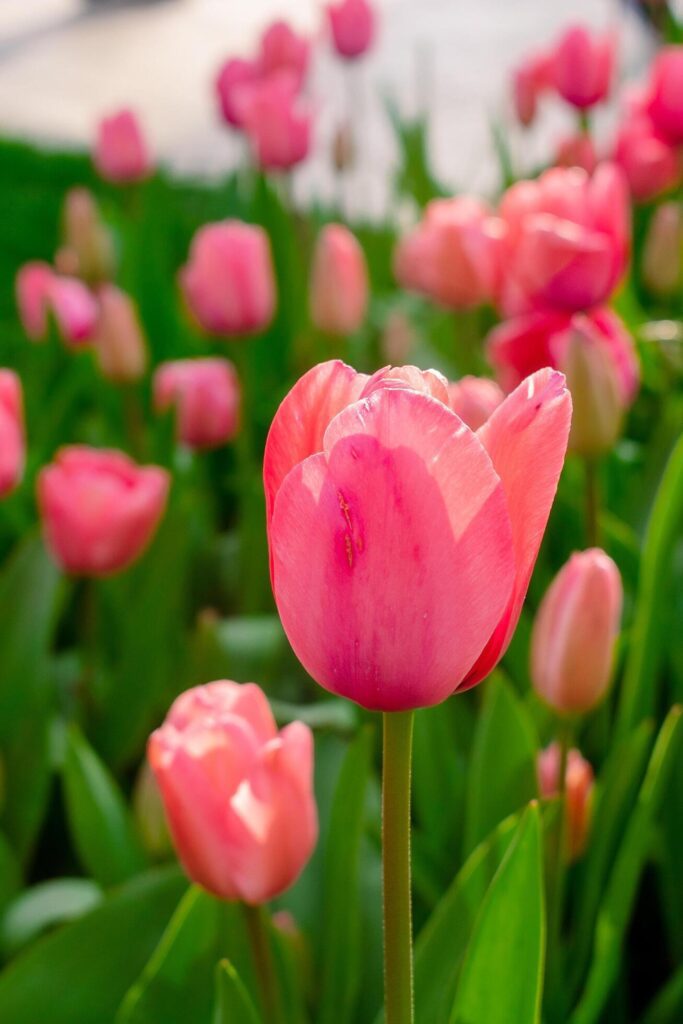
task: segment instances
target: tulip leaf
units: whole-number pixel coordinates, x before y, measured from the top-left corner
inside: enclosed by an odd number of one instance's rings
[[[146,861],[138,840],[123,797],[108,770],[74,725],[67,730],[66,748],[62,772],[67,813],[72,838],[81,863],[96,880],[106,887],[120,883],[145,867]]]
[[[503,677],[497,676],[487,684],[483,710],[477,724],[469,773],[465,828],[465,855],[469,854],[492,830],[497,824],[516,811],[537,795],[536,753],[538,746],[533,726],[525,709]]]
[[[464,959],[455,999],[450,1017],[450,1024],[536,1024],[540,1021],[545,947],[545,922],[541,823],[538,807],[534,802],[524,813],[511,844],[487,892],[475,924]],[[495,965],[495,984],[492,977],[492,965]]]
[[[216,993],[215,1009],[212,1024],[262,1024],[261,1019],[246,989],[234,967],[229,961],[223,960],[216,967],[215,981]]]
[[[0,948],[7,957],[13,956],[18,950],[32,941],[41,933],[63,922],[75,919],[90,911],[102,901],[103,893],[99,886],[88,879],[74,878],[60,878],[39,884],[22,892],[6,909],[0,924]]]
[[[662,989],[648,1009],[641,1021],[641,1024],[679,1024],[683,1016],[683,966],[679,968]]]

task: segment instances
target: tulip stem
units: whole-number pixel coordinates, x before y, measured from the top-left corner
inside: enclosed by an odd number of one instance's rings
[[[555,861],[550,881],[552,888],[549,894],[549,953],[556,973],[560,972],[560,951],[563,917],[564,889],[566,868],[568,831],[568,815],[566,777],[569,754],[572,738],[572,723],[568,720],[561,722],[558,732],[559,760],[557,787],[559,820],[557,828],[557,844],[555,850]]]
[[[385,1024],[414,1024],[410,844],[411,823],[410,816],[412,739],[414,712],[386,712],[383,717],[383,776],[382,811],[384,936]]]
[[[585,459],[585,488],[586,510],[586,533],[588,545],[593,548],[599,545],[599,519],[600,497],[598,470],[598,463],[593,459]]]
[[[284,1020],[278,992],[278,988],[265,908],[244,903],[243,907],[249,938],[252,957],[259,985],[266,1020],[275,1024],[284,1024]]]

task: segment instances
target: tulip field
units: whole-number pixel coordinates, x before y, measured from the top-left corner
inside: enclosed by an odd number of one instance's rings
[[[283,21],[265,25],[252,53],[226,54],[205,101],[241,144],[241,163],[219,181],[188,181],[161,165],[135,106],[103,110],[88,153],[0,137],[0,1024],[681,1024],[683,1016],[683,26],[666,3],[645,4],[656,54],[638,79],[625,76],[618,23],[602,32],[573,23],[505,71],[510,109],[496,131],[497,189],[478,196],[437,179],[427,121],[393,117],[398,164],[388,218],[349,217],[346,174],[367,159],[351,121],[340,120],[329,160],[338,198],[327,203],[293,189],[298,167],[319,154],[311,68],[323,47],[351,78],[382,35],[384,8],[363,0],[335,0],[310,39]],[[518,156],[553,107],[576,126],[530,175]]]

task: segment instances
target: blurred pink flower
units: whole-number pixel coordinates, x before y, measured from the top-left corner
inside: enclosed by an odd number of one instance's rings
[[[650,69],[650,74],[643,96],[646,108],[656,128],[675,144],[683,143],[683,46],[670,45],[665,47],[658,52]]]
[[[261,72],[257,62],[239,58],[234,58],[227,61],[221,68],[215,82],[215,87],[223,119],[234,128],[243,128],[244,105],[248,102],[249,91],[260,79]]]
[[[131,183],[148,177],[152,170],[151,160],[143,133],[136,114],[131,109],[124,109],[112,115],[104,118],[99,123],[93,157],[95,165],[102,177],[114,183]]]
[[[54,273],[50,265],[40,261],[32,261],[25,264],[19,269],[16,279],[16,296],[18,309],[23,328],[30,339],[35,341],[44,340],[48,330],[48,315],[50,303],[50,291],[53,283]]]
[[[254,156],[260,166],[267,170],[288,170],[305,159],[310,149],[312,125],[312,113],[308,104],[299,96],[297,83],[291,72],[276,72],[254,84],[244,96],[242,113],[244,129],[249,139]]]
[[[349,229],[339,224],[328,224],[321,230],[316,243],[310,285],[310,309],[312,322],[318,329],[334,335],[345,336],[354,333],[363,324],[368,302],[368,274],[364,253],[358,241]]]
[[[200,449],[212,448],[223,444],[235,437],[239,424],[240,390],[239,381],[233,364],[225,359],[216,357],[178,360],[161,364],[156,370],[153,383],[155,408],[160,412],[175,406],[178,438],[188,447]]]
[[[339,2],[330,4],[327,10],[334,45],[338,54],[345,59],[354,59],[364,54],[372,46],[376,29],[376,13],[369,0],[339,0]]]
[[[578,858],[585,849],[591,822],[594,775],[592,767],[577,749],[571,749],[568,753],[565,781],[568,852],[570,860]],[[543,798],[548,799],[558,796],[560,791],[560,749],[558,743],[554,743],[538,754],[537,766],[540,792]]]
[[[448,389],[449,406],[463,421],[470,429],[476,431],[487,421],[493,412],[505,398],[505,394],[497,383],[489,378],[472,376],[465,376],[455,382],[449,384]]]
[[[512,72],[512,95],[517,118],[523,126],[528,127],[533,121],[536,115],[539,97],[550,87],[550,55],[545,51],[530,55]]]
[[[25,434],[24,427],[23,394],[20,378],[14,371],[7,369],[0,369],[0,498],[7,496],[19,483],[23,475],[25,460]]]
[[[307,71],[310,53],[310,45],[308,39],[296,33],[286,21],[276,20],[266,29],[261,38],[259,64],[261,74],[267,76],[280,71],[290,72],[296,82],[297,89],[300,89]]]
[[[566,30],[553,50],[551,73],[553,83],[558,92],[566,101],[580,110],[586,110],[608,97],[615,69],[617,40],[615,34],[610,31],[601,34],[591,31],[580,24]]]
[[[562,139],[558,146],[555,159],[556,165],[567,167],[579,167],[583,169],[589,174],[593,173],[598,163],[598,157],[592,137],[583,131]]]
[[[623,170],[634,199],[640,202],[648,202],[662,193],[676,187],[681,181],[681,158],[677,147],[668,140],[655,126],[652,120],[645,114],[631,114],[621,123],[615,143],[613,159]]]
[[[127,294],[113,284],[105,284],[98,290],[99,314],[94,339],[94,346],[99,366],[103,375],[110,380],[120,383],[138,380],[144,375],[147,365],[147,346],[134,302]]]

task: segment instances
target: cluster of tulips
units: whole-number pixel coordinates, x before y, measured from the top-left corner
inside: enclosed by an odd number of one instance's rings
[[[600,471],[618,443],[643,374],[632,333],[616,306],[631,264],[633,204],[653,203],[643,253],[643,278],[656,301],[676,293],[682,279],[683,218],[673,192],[680,185],[683,136],[683,47],[661,51],[642,90],[631,94],[612,151],[601,160],[591,132],[590,111],[609,96],[616,68],[616,38],[576,27],[548,50],[531,56],[513,75],[516,115],[527,130],[537,115],[540,98],[553,92],[577,111],[578,133],[561,145],[556,164],[534,178],[512,182],[495,204],[470,195],[432,199],[393,248],[393,275],[403,291],[445,314],[479,313],[484,324],[472,365],[491,369],[450,380],[439,371],[403,364],[360,373],[336,357],[302,366],[272,418],[261,458],[270,582],[281,625],[304,672],[330,694],[383,716],[382,821],[385,1022],[407,1024],[422,1020],[414,1006],[410,793],[414,715],[486,681],[509,649],[519,622],[568,452],[585,466],[585,548],[566,560],[539,601],[528,640],[531,685],[551,725],[535,766],[538,794],[560,813],[549,870],[549,970],[563,971],[553,943],[562,927],[565,875],[591,844],[595,821],[595,770],[575,743],[589,714],[607,705],[622,617],[623,589],[621,571],[604,548]],[[64,346],[64,363],[86,355],[109,386],[122,390],[148,382],[153,412],[172,416],[178,447],[200,454],[238,442],[253,415],[254,381],[246,382],[242,353],[272,326],[282,299],[268,228],[233,217],[199,226],[176,278],[184,319],[213,347],[212,354],[153,362],[136,300],[117,284],[117,243],[91,191],[78,186],[64,197],[62,240],[52,263],[31,260],[17,270],[15,301],[27,343]],[[286,1022],[267,921],[260,908],[292,888],[315,851],[319,827],[314,785],[315,745],[311,726],[296,719],[281,727],[261,685],[224,679],[195,686],[178,695],[147,743],[146,814],[157,814],[189,879],[220,900],[244,904],[258,984],[255,999],[233,978],[239,1013],[222,1019]],[[36,497],[45,545],[59,568],[72,577],[107,578],[124,572],[148,550],[162,522],[179,465],[142,465],[124,451],[72,442],[36,473]],[[248,141],[251,159],[260,172],[288,173],[311,149],[313,108],[305,90],[312,43],[280,21],[266,30],[252,59],[228,59],[214,82],[222,118]],[[308,313],[317,353],[339,351],[367,327],[372,301],[369,262],[358,236],[342,223],[329,222],[318,231],[308,269]],[[108,185],[134,190],[155,174],[153,158],[135,113],[126,109],[102,120],[91,159]],[[24,415],[21,377],[8,368],[0,370],[0,499],[20,489],[31,444],[32,420]],[[364,54],[374,41],[376,14],[366,0],[342,0],[327,11],[334,48],[347,61]],[[467,1015],[468,995],[452,1021],[489,1024],[494,1018]],[[386,349],[405,323],[383,316]],[[132,438],[143,408],[132,405]],[[296,922],[285,916],[280,926],[296,935]]]

